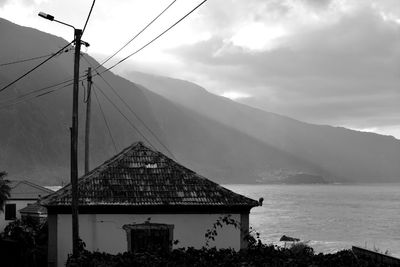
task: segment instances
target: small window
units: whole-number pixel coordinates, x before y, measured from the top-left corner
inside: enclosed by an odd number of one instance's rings
[[[167,252],[172,249],[173,232],[174,225],[159,224],[155,223],[147,223],[142,224],[124,225],[123,228],[127,231],[128,247],[128,251],[134,252],[157,251],[162,251]]]
[[[16,218],[16,204],[6,204],[5,207],[5,220],[15,220]]]

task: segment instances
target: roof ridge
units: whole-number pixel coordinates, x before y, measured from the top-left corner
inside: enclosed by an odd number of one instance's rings
[[[80,177],[78,184],[81,191],[79,201],[83,206],[103,205],[142,206],[176,205],[215,206],[230,206],[253,207],[258,205],[256,201],[234,192],[193,171],[171,158],[139,141],[132,144],[88,173]],[[69,206],[71,202],[71,183],[56,192],[41,199],[41,204],[48,206]]]
[[[139,145],[145,146],[142,141],[138,141],[133,143],[127,147],[123,149],[118,153],[98,166],[87,173],[78,178],[78,184],[85,181],[86,180],[91,178],[94,174],[99,172],[107,167],[111,164],[118,160],[121,157],[130,151],[135,147]],[[55,192],[46,196],[41,199],[41,203],[43,201],[45,202],[56,196],[61,196],[71,190],[72,185],[69,183]]]
[[[47,192],[49,193],[53,193],[53,191],[49,189],[44,187],[45,186],[38,185],[29,181],[25,180],[8,180],[12,183],[15,182],[15,185],[10,186],[12,189],[17,187],[19,184],[23,183],[36,188]]]

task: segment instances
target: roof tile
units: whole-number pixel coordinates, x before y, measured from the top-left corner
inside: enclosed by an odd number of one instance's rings
[[[141,142],[136,142],[115,156],[82,177],[78,180],[80,206],[105,205],[155,206],[164,205],[186,205],[233,206],[256,207],[258,202],[233,192],[201,176],[179,164],[161,153],[148,147]],[[71,202],[71,185],[69,184],[58,191],[42,199],[41,203],[45,206],[69,206]]]

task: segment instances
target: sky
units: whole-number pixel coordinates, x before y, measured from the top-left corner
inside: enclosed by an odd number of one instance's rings
[[[209,91],[249,105],[311,123],[331,125],[395,136],[400,140],[400,0],[209,0],[193,14],[150,46],[113,70],[123,76],[132,71],[140,71],[188,80],[203,86]],[[91,44],[85,51],[100,61],[117,50],[132,37],[171,2],[162,0],[125,0],[111,1],[97,0],[83,39]],[[54,15],[57,19],[82,28],[92,2],[91,0],[0,0],[0,16],[15,23],[48,32],[71,41],[73,36],[72,29],[38,17],[37,13],[41,11]],[[131,53],[161,32],[202,1],[178,0],[165,14],[142,35],[117,56],[121,58]]]

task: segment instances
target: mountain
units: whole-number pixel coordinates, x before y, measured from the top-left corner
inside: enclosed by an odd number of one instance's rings
[[[224,183],[253,183],[259,181],[275,181],[299,173],[322,176],[331,181],[381,182],[398,181],[400,169],[397,163],[400,156],[400,142],[394,138],[326,126],[308,124],[275,114],[252,108],[212,94],[191,82],[133,72],[128,75],[129,80],[108,72],[101,75],[107,82],[98,76],[94,77],[94,92],[92,96],[91,167],[95,167],[117,153],[109,134],[96,98],[98,98],[117,149],[120,150],[138,140],[149,142],[157,149],[188,167],[213,180]],[[43,184],[58,184],[69,181],[69,162],[72,86],[59,86],[33,94],[34,98],[20,98],[25,94],[72,78],[73,50],[61,54],[0,94],[0,169],[8,172],[11,177],[26,179]],[[29,28],[19,26],[0,18],[0,31],[2,35],[0,42],[0,64],[6,62],[47,54],[57,50],[67,44],[66,40]],[[0,88],[37,64],[39,60],[0,67]],[[80,152],[79,162],[83,164],[84,87],[80,87]],[[99,63],[85,53],[81,61],[81,74],[90,64],[95,66]],[[103,93],[111,100],[112,104],[104,97]],[[120,97],[114,94],[113,90],[117,91]]]
[[[71,124],[72,106],[72,85],[64,88],[60,86],[39,92],[44,93],[57,89],[51,93],[23,101],[14,105],[12,100],[19,96],[47,86],[55,84],[72,78],[73,50],[56,57],[35,71],[30,75],[0,93],[0,169],[8,172],[11,177],[18,179],[26,179],[38,182],[42,184],[58,184],[69,181],[69,165],[70,135],[69,128]],[[0,42],[0,62],[6,62],[48,54],[57,50],[68,43],[64,40],[33,29],[19,26],[4,20],[0,20],[0,31],[2,35]],[[118,83],[118,90],[135,109],[137,116],[144,120],[149,128],[162,140],[164,135],[159,128],[144,94],[141,90],[133,90],[133,83],[107,72],[104,76],[110,83]],[[91,166],[94,167],[112,156],[116,153],[107,131],[95,97],[93,95],[93,104],[91,150]],[[139,133],[128,125],[125,119],[108,102],[98,91],[98,96],[105,113],[119,150],[139,139]],[[40,60],[1,67],[0,76],[0,88],[7,84],[40,62]],[[81,86],[79,106],[80,114],[80,140],[79,162],[83,164],[83,139],[84,114],[83,91]],[[118,100],[110,91],[102,80],[96,80],[96,85],[104,90],[114,102]],[[130,119],[139,130],[143,132],[147,130],[137,122],[131,114]],[[85,62],[82,58],[81,73],[86,70]],[[146,136],[151,142],[155,142],[154,138],[150,135]],[[120,107],[124,113],[128,112],[126,108]]]
[[[334,181],[377,182],[390,182],[399,181],[400,167],[398,163],[400,156],[400,141],[390,136],[385,136],[372,133],[359,132],[339,127],[334,127],[323,125],[315,125],[302,122],[283,116],[257,109],[238,103],[226,98],[212,94],[199,86],[189,82],[176,79],[145,74],[138,72],[130,72],[127,76],[131,80],[141,84],[154,92],[163,96],[173,102],[178,103],[195,112],[248,135],[286,154],[295,156],[304,161],[319,167],[313,174],[320,174],[329,180]]]

